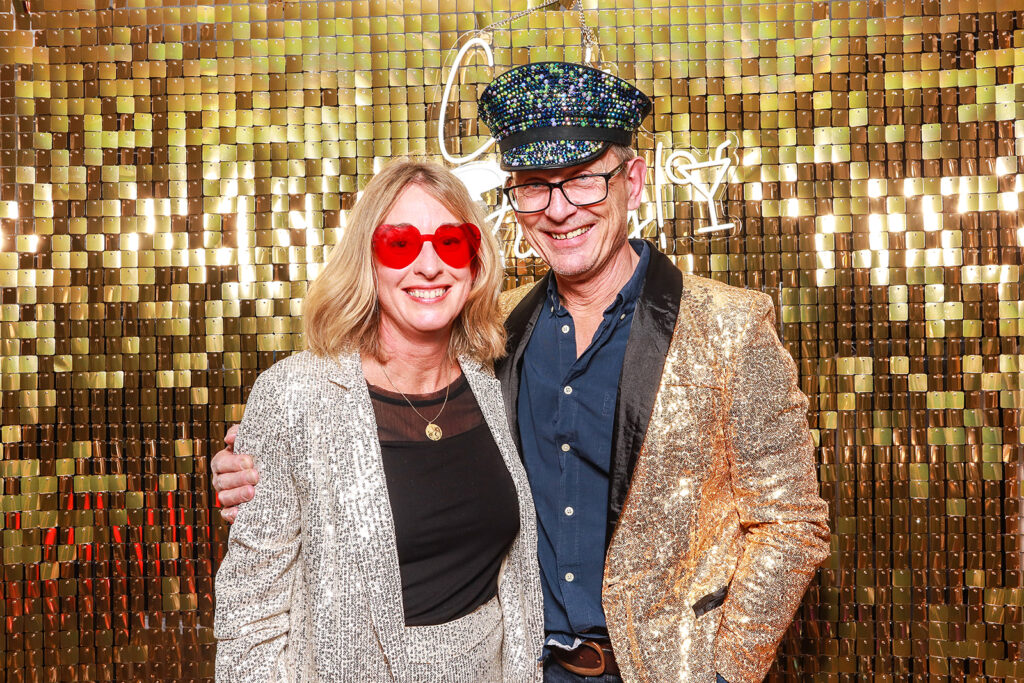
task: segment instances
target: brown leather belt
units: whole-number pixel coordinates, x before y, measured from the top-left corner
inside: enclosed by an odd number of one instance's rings
[[[583,642],[575,649],[570,651],[555,647],[550,648],[550,655],[557,663],[571,673],[582,676],[597,676],[605,674],[620,675],[620,671],[618,666],[610,643],[606,641],[594,641],[588,640]]]

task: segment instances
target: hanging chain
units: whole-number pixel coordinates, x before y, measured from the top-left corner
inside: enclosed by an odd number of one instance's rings
[[[594,32],[586,22],[585,17],[582,0],[574,0],[570,8],[578,11],[579,22],[581,33],[581,47],[583,52],[582,57],[583,61],[591,63],[595,65],[600,65],[602,61],[600,57],[600,50],[597,38]]]
[[[583,51],[583,61],[591,62],[597,64],[601,63],[599,46],[597,37],[593,30],[586,22],[582,0],[572,0],[572,4],[566,8],[578,12],[579,23],[581,31],[581,47]],[[533,7],[529,7],[501,20],[492,23],[474,32],[478,35],[489,32],[493,29],[506,25],[546,7],[557,4],[564,4],[564,0],[547,0]]]
[[[494,28],[509,24],[519,19],[535,12],[540,9],[554,4],[558,4],[561,0],[548,0],[533,7],[529,7],[515,14],[498,21],[492,23],[478,30],[477,33],[484,33]]]

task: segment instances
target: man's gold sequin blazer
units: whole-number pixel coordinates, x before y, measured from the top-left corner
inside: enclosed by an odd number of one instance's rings
[[[217,639],[216,676],[218,681],[265,683],[272,681],[395,681],[417,683],[425,679],[413,663],[437,662],[428,678],[439,681],[480,681],[480,674],[455,668],[446,642],[434,642],[435,652],[422,652],[417,641],[407,638],[396,539],[372,404],[357,354],[346,354],[335,362],[305,351],[279,362],[259,376],[249,397],[235,447],[254,456],[262,477],[253,500],[242,506],[230,531],[227,554],[216,576],[214,633]],[[498,597],[503,617],[502,670],[486,679],[530,683],[540,680],[539,660],[543,635],[541,595],[536,556],[536,519],[526,476],[509,433],[498,382],[491,371],[463,358],[461,367],[509,471],[519,498],[520,530],[508,553],[499,581]]]
[[[667,257],[654,250],[629,336],[619,388],[612,448],[607,544],[602,601],[616,657],[625,681],[712,683],[717,671],[731,683],[762,681],[815,569],[829,554],[827,506],[818,493],[812,442],[806,419],[807,399],[798,389],[796,367],[775,333],[772,300],[763,294],[680,273]],[[512,290],[502,301],[508,311],[509,355],[497,366],[515,438],[520,364],[546,290],[546,279],[531,290]]]

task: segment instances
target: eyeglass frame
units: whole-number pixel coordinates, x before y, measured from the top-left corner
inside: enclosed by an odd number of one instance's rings
[[[586,207],[601,203],[607,199],[611,179],[622,171],[627,164],[629,160],[624,160],[610,171],[598,173],[583,173],[558,182],[536,181],[503,187],[502,192],[507,198],[513,210],[517,213],[531,214],[543,212],[549,208],[553,194],[556,189],[561,192],[566,201],[576,207]],[[563,189],[564,184],[583,178],[602,177],[605,181],[605,194],[601,199],[581,204],[572,201]],[[515,201],[512,196],[512,191],[518,187],[545,185],[548,189],[548,200],[543,208],[526,211],[515,208]]]

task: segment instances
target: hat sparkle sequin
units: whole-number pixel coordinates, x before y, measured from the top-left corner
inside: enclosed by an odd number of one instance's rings
[[[587,162],[597,157],[611,144],[629,145],[636,130],[652,108],[651,100],[633,85],[615,76],[583,65],[561,62],[541,62],[518,67],[498,76],[483,92],[478,105],[479,117],[489,128],[501,151],[501,167],[505,170],[519,170],[561,168]]]

